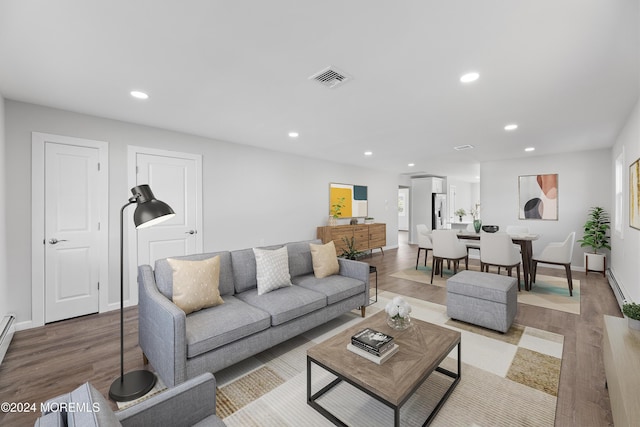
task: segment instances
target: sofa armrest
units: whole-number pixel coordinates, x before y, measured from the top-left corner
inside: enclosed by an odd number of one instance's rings
[[[370,277],[369,264],[364,262],[346,259],[347,258],[338,258],[340,268],[339,273],[342,276],[348,277],[363,281],[365,284],[365,292],[363,306],[367,306],[370,302],[369,297],[370,288],[369,277]]]
[[[124,427],[131,426],[158,426],[162,425],[173,426],[191,426],[211,416],[210,425],[225,425],[216,415],[216,382],[214,376],[210,373],[206,373],[182,383],[173,388],[168,389],[128,408],[121,410],[115,414]]]
[[[138,267],[139,303],[139,344],[145,354],[162,380],[168,387],[172,387],[186,380],[186,314],[171,301],[158,291],[153,271],[149,265],[143,265]]]

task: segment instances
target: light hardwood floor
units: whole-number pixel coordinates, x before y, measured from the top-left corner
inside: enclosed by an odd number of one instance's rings
[[[106,396],[110,385],[119,374],[119,317],[117,312],[86,316],[16,333],[4,361],[0,367],[0,401],[34,403],[38,406],[47,399],[69,391],[88,380]],[[613,425],[605,379],[601,346],[604,314],[621,316],[618,306],[605,278],[600,274],[574,272],[574,278],[581,280],[581,316],[520,304],[515,322],[561,334],[565,337],[555,426],[604,426]],[[446,289],[388,277],[392,273],[415,265],[416,247],[406,244],[406,233],[401,232],[399,248],[395,250],[386,250],[383,255],[377,252],[365,261],[377,266],[379,291],[387,290],[441,304],[446,303]],[[125,320],[125,371],[143,368],[141,351],[137,344],[137,308],[126,309]],[[38,413],[0,413],[0,426],[32,426]],[[564,277],[564,271],[539,267],[539,273]]]

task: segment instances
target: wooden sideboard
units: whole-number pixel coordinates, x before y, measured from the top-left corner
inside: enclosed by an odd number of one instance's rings
[[[386,244],[386,224],[382,223],[376,223],[372,224],[343,225],[331,226],[325,226],[317,227],[317,236],[323,243],[327,243],[333,240],[335,245],[338,256],[346,246],[344,238],[350,241],[353,236],[356,249],[360,251],[372,250],[377,248],[382,249]]]
[[[614,423],[616,427],[620,427],[637,425],[640,415],[640,395],[637,390],[640,383],[640,331],[629,329],[627,319],[604,315],[603,356],[607,384]]]

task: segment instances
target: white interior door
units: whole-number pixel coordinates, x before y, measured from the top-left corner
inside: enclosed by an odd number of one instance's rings
[[[202,240],[200,232],[201,219],[200,180],[200,157],[188,154],[172,153],[161,154],[136,153],[136,185],[145,184],[149,185],[157,199],[169,204],[176,214],[174,218],[152,227],[138,230],[137,243],[137,252],[138,264],[149,264],[153,266],[155,260],[166,257],[184,255],[202,252]]]
[[[87,314],[99,312],[99,288],[100,268],[99,251],[100,205],[99,176],[99,149],[49,142],[45,144],[45,323]]]

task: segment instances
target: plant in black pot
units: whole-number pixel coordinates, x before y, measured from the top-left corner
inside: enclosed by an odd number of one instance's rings
[[[351,237],[349,240],[347,237],[343,237],[343,240],[346,246],[342,251],[342,252],[339,256],[347,259],[356,260],[364,254],[364,252],[357,250],[355,243],[355,237]]]
[[[587,275],[589,270],[602,272],[604,275],[606,266],[605,259],[605,255],[597,251],[603,249],[611,249],[609,242],[609,237],[607,233],[610,228],[610,219],[608,213],[600,206],[590,208],[587,220],[583,227],[584,231],[583,238],[577,241],[584,247],[590,247],[592,252],[585,252],[585,268]]]

